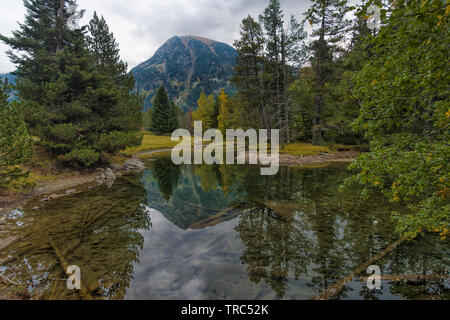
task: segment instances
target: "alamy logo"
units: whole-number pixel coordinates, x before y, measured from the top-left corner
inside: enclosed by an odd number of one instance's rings
[[[369,266],[367,270],[367,274],[371,274],[370,275],[367,280],[367,288],[370,290],[380,290],[381,288],[381,272],[380,267],[376,265],[371,265],[373,266]]]
[[[79,267],[77,266],[73,265],[68,267],[66,273],[71,276],[67,279],[67,288],[70,290],[80,290],[81,288],[81,271]]]
[[[76,21],[82,19],[86,11],[86,10],[77,11],[78,5],[72,5],[67,9],[67,13],[70,15],[67,21],[67,24],[70,30],[75,30],[79,28],[78,21]]]
[[[370,5],[367,10],[368,19],[367,20],[367,26],[370,30],[375,31],[379,31],[381,27],[381,8],[375,5]]]
[[[250,129],[244,132],[242,129],[226,129],[226,140],[224,144],[224,136],[222,132],[216,129],[209,129],[203,134],[202,122],[196,121],[194,124],[194,135],[193,139],[194,151],[194,157],[192,157],[192,138],[190,132],[185,129],[178,129],[172,135],[172,141],[175,142],[182,140],[172,151],[172,160],[175,165],[188,164],[201,164],[205,163],[209,165],[216,164],[247,164],[261,164],[261,175],[276,175],[279,170],[279,129],[273,129],[269,131],[263,128],[257,132],[255,129]],[[268,134],[270,134],[270,155],[268,152]],[[203,146],[204,141],[211,142],[204,149]],[[245,148],[248,140],[248,152]],[[224,151],[226,154],[226,159],[224,159]],[[237,148],[235,143],[237,139]]]

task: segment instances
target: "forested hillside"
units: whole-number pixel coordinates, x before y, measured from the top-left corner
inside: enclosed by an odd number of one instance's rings
[[[170,96],[180,108],[186,111],[197,108],[197,100],[202,91],[214,94],[218,94],[221,88],[225,88],[229,94],[234,92],[229,80],[231,79],[236,56],[236,51],[229,45],[204,38],[195,36],[175,36],[160,47],[152,58],[136,67],[131,72],[134,76],[136,83],[135,89],[146,97],[145,103],[146,111],[152,104],[152,100],[160,86],[164,86]]]

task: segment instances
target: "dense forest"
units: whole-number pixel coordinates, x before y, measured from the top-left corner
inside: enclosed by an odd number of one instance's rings
[[[266,9],[257,17],[249,16],[242,20],[239,39],[234,42],[237,56],[231,83],[235,89],[236,94],[202,92],[195,107],[186,112],[177,106],[164,87],[160,87],[152,101],[152,109],[143,112],[145,98],[136,93],[134,78],[120,57],[119,47],[104,18],[95,14],[87,26],[72,28],[67,24],[70,14],[67,7],[75,4],[75,0],[23,0],[27,11],[24,23],[9,38],[0,34],[0,40],[12,48],[7,54],[17,67],[15,87],[5,82],[0,88],[0,187],[6,187],[12,181],[26,174],[19,165],[28,161],[37,145],[66,167],[87,168],[102,164],[108,154],[116,154],[125,148],[141,145],[143,128],[159,135],[167,135],[179,127],[191,129],[193,121],[202,121],[204,129],[259,128],[280,130],[281,143],[308,142],[316,146],[332,144],[358,145],[365,151],[351,166],[355,174],[342,188],[355,182],[365,186],[363,197],[371,190],[378,190],[392,202],[402,204],[408,208],[408,213],[394,214],[400,232],[412,236],[424,230],[439,232],[445,237],[450,223],[450,159],[449,61],[448,20],[450,6],[441,0],[365,0],[354,6],[345,0],[312,0],[309,10],[301,17],[285,17],[279,0],[270,0]],[[370,28],[368,9],[372,4],[381,8],[380,28]],[[13,88],[17,97],[13,102],[9,97]],[[308,24],[313,31],[309,34],[305,31]]]

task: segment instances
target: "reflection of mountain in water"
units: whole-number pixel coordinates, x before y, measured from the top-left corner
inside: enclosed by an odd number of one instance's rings
[[[182,167],[174,165],[170,160],[161,159],[152,163],[151,170],[146,171],[143,177],[143,181],[147,190],[148,206],[162,213],[167,219],[180,228],[185,230],[203,221],[207,221],[216,215],[221,214],[229,214],[231,217],[233,209],[226,210],[244,198],[244,194],[238,194],[236,186],[233,186],[225,193],[220,181],[220,172],[213,166]]]
[[[343,167],[308,169],[281,167],[278,175],[273,177],[260,176],[258,167],[234,166],[175,166],[169,161],[160,160],[153,163],[143,176],[126,176],[118,179],[111,189],[101,187],[46,203],[35,201],[12,213],[5,222],[9,225],[4,237],[20,235],[21,239],[0,251],[0,274],[29,287],[30,295],[51,299],[78,299],[78,293],[66,291],[65,283],[57,280],[66,277],[55,249],[48,243],[51,239],[67,262],[81,267],[85,284],[95,298],[128,299],[307,299],[322,292],[379,253],[398,238],[388,214],[393,206],[375,194],[360,202],[358,190],[338,191],[338,187],[348,174]],[[403,244],[377,262],[384,276],[438,274],[443,280],[420,283],[382,282],[382,290],[370,291],[357,277],[333,298],[340,299],[445,299],[450,298],[449,269],[449,242],[424,234],[417,239]],[[144,210],[144,203],[157,210]],[[138,181],[143,181],[145,188]]]

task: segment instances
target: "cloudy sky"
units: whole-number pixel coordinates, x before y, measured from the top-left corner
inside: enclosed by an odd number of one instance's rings
[[[269,1],[265,0],[125,0],[78,0],[79,8],[86,9],[87,13],[81,23],[87,23],[95,11],[104,16],[120,45],[122,58],[132,67],[150,58],[154,53],[166,40],[176,35],[196,35],[231,44],[239,37],[239,27],[241,20],[249,14],[256,16],[263,11]],[[22,0],[2,0],[0,6],[0,34],[10,36],[12,30],[17,29],[17,22],[23,22],[25,13]],[[310,4],[310,0],[280,0],[287,19],[293,13],[300,21]],[[8,48],[0,42],[0,73],[6,73],[14,70],[14,66],[9,60],[5,52]]]

